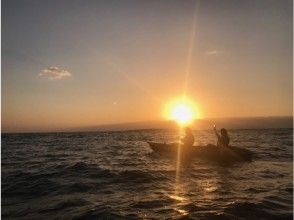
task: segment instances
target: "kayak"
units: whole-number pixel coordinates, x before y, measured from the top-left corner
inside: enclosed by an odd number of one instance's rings
[[[244,148],[237,147],[233,146],[229,146],[224,148],[222,148],[215,145],[209,144],[205,146],[193,146],[189,148],[189,149],[182,145],[181,146],[182,151],[181,152],[192,157],[202,158],[219,162],[240,162],[251,161],[253,157],[253,152],[250,151]],[[151,148],[154,152],[166,155],[176,156],[178,152],[179,147],[179,143],[173,143],[167,144],[165,143],[147,142]]]

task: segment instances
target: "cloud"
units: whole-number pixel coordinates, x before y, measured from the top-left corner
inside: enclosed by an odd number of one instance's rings
[[[219,50],[212,50],[210,51],[206,51],[205,54],[208,55],[217,55],[223,52]]]
[[[51,67],[46,68],[43,70],[42,71],[39,75],[41,77],[46,77],[52,80],[60,80],[64,78],[72,76],[72,75],[69,71],[61,69],[60,68],[51,66]]]

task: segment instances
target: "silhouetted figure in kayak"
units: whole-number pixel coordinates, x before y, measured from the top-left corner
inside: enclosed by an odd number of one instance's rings
[[[214,124],[214,131],[216,135],[218,140],[217,145],[218,146],[223,147],[227,147],[229,146],[230,138],[229,138],[227,130],[224,128],[223,127],[220,131],[221,135],[219,135],[216,129],[216,127]]]
[[[194,143],[194,137],[190,128],[188,127],[186,127],[185,130],[185,135],[183,139],[181,140],[184,146],[187,147],[192,147]]]

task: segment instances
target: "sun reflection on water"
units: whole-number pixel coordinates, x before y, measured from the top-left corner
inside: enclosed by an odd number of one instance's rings
[[[186,210],[180,207],[184,206],[184,205],[189,203],[189,200],[185,197],[179,195],[173,194],[175,195],[169,195],[169,198],[173,199],[175,202],[176,207],[173,208],[176,212],[183,216],[185,216],[189,214],[190,213]]]
[[[203,189],[204,191],[210,193],[210,192],[214,192],[219,188],[212,182],[208,181],[204,181],[202,184]]]
[[[189,212],[183,209],[175,208],[173,209],[179,213],[184,216],[189,214]]]
[[[188,200],[186,198],[178,195],[169,195],[170,198],[179,202],[185,202]]]

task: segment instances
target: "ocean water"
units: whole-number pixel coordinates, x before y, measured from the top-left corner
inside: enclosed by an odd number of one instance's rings
[[[2,219],[293,219],[293,129],[267,129],[265,130],[229,130],[232,145],[246,148],[254,152],[255,156],[252,162],[230,164],[226,166],[209,161],[195,158],[181,166],[177,166],[177,159],[163,156],[153,153],[146,141],[169,142],[175,142],[179,135],[177,131],[159,130],[146,130],[114,132],[67,133],[25,134],[2,134],[2,211]],[[203,145],[216,142],[212,131],[194,131],[196,144]]]

